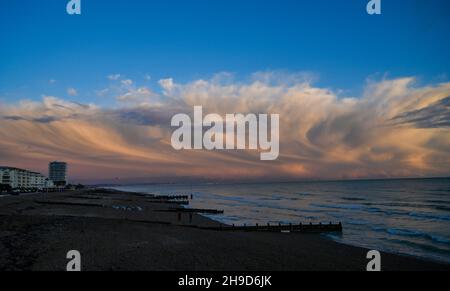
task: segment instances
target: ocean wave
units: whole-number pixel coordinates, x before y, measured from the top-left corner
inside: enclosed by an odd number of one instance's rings
[[[222,219],[227,221],[231,221],[235,222],[243,220],[241,219],[243,218],[236,216],[222,216]]]
[[[450,207],[444,206],[434,206],[435,209],[438,210],[449,212],[450,212]]]
[[[440,192],[444,192],[448,193],[450,192],[450,188],[435,188],[437,189],[433,189],[430,191]]]
[[[450,238],[446,238],[441,236],[426,233],[421,231],[404,229],[394,228],[390,228],[388,229],[382,229],[384,230],[388,233],[392,235],[407,237],[417,237],[424,238],[431,241],[438,243],[445,244],[450,244]],[[381,229],[379,228],[374,228],[374,230]]]
[[[410,212],[392,209],[392,210],[378,208],[376,207],[370,207],[363,205],[350,204],[344,205],[334,205],[314,204],[314,203],[309,205],[321,208],[335,209],[339,209],[357,211],[363,211],[371,213],[380,213],[385,214],[391,216],[396,215],[401,216],[405,216],[409,215]]]
[[[311,203],[310,206],[321,208],[337,209],[354,210],[361,210],[366,208],[365,206],[356,204],[335,205],[319,204],[315,203]]]
[[[339,209],[357,211],[364,211],[372,213],[383,213],[389,215],[407,215],[410,213],[409,212],[398,210],[391,210],[383,209],[375,207],[369,207],[364,205],[354,204],[341,204],[333,205],[323,204],[311,203],[310,206],[321,208],[335,209]]]
[[[369,222],[362,220],[344,220],[344,224],[359,225],[366,225],[370,224]]]
[[[278,196],[274,196],[276,195],[269,197],[263,197],[259,198],[259,200],[264,201],[294,201],[301,200],[300,198],[296,197]]]
[[[325,204],[311,203],[310,206],[318,208],[335,209],[339,209],[355,211],[364,211],[374,213],[381,213],[392,216],[392,215],[403,216],[407,216],[419,219],[436,220],[446,221],[450,221],[450,216],[442,214],[435,214],[424,212],[414,212],[404,210],[388,209],[384,209],[376,207],[369,207],[364,205],[354,204],[341,204],[333,205]]]
[[[427,208],[427,205],[419,203],[401,202],[383,202],[381,203],[372,203],[370,204],[375,206],[394,207],[398,207],[415,208]]]
[[[442,245],[434,245],[415,242],[409,240],[390,238],[386,240],[390,243],[393,243],[401,245],[401,250],[397,253],[402,253],[412,255],[419,257],[431,259],[438,261],[446,262],[450,262],[450,255],[449,251],[445,248],[443,250]],[[422,254],[424,250],[428,254],[426,255]],[[408,247],[408,250],[404,251],[404,247]]]
[[[341,199],[349,201],[363,201],[367,200],[365,198],[355,197],[341,197]]]
[[[442,215],[426,213],[412,212],[411,213],[410,211],[409,216],[417,218],[429,219],[432,220],[439,220],[450,221],[450,216],[446,215]]]
[[[443,204],[450,205],[450,201],[438,200],[425,200],[425,202],[439,204]]]

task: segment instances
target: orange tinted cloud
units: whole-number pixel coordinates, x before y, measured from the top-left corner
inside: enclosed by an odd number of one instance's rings
[[[362,97],[354,98],[343,97],[328,89],[315,87],[305,78],[273,76],[269,74],[259,74],[251,82],[243,83],[217,77],[210,80],[199,80],[181,85],[170,79],[159,81],[163,93],[158,94],[146,88],[130,88],[126,93],[117,96],[120,106],[114,109],[70,102],[54,97],[44,97],[41,102],[23,101],[17,104],[0,105],[0,160],[2,164],[29,168],[45,172],[48,161],[58,159],[70,162],[72,178],[85,181],[111,181],[136,178],[157,180],[162,177],[180,178],[185,177],[217,179],[252,179],[353,178],[423,176],[448,176],[450,172],[450,83],[421,87],[415,86],[413,77],[369,83]],[[170,144],[170,118],[177,113],[192,113],[194,105],[202,105],[206,114],[211,113],[274,113],[280,115],[280,159],[272,162],[259,161],[259,153],[250,151],[174,151]]]

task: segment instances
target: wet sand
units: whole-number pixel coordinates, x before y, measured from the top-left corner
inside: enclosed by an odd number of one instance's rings
[[[223,232],[198,228],[218,226],[217,222],[197,214],[178,213],[166,211],[179,206],[172,203],[163,203],[138,194],[101,190],[87,191],[0,197],[0,270],[65,271],[67,262],[66,253],[70,250],[79,250],[82,257],[82,270],[109,271],[294,271],[349,270],[364,271],[367,263],[366,255],[368,250],[340,244],[314,234],[251,232]],[[409,257],[390,254],[382,254],[382,270],[450,270],[450,266]]]

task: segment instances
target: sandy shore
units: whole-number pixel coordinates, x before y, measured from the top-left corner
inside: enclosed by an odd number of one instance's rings
[[[65,271],[67,262],[66,253],[70,250],[77,250],[81,252],[83,270],[211,271],[260,271],[345,270],[365,271],[367,262],[365,249],[339,244],[314,234],[247,232],[224,232],[200,229],[196,227],[218,226],[218,223],[197,214],[180,214],[166,211],[178,206],[173,204],[157,202],[147,197],[131,193],[123,193],[98,190],[73,192],[0,197],[0,270],[38,270]],[[382,254],[382,270],[450,270],[450,266],[392,254]]]

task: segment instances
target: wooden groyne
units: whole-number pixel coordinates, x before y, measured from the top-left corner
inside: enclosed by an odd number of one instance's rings
[[[177,200],[171,201],[173,200],[167,200],[151,199],[147,199],[146,202],[153,203],[169,204],[182,205],[189,205],[189,201],[187,200]]]
[[[282,232],[305,233],[313,233],[336,232],[343,232],[343,227],[341,222],[334,224],[330,222],[329,224],[321,224],[323,223],[315,224],[301,224],[280,224],[276,225],[274,224],[258,225],[260,224],[252,225],[244,225],[240,226],[232,225],[221,225],[217,227],[206,227],[201,229],[205,229],[219,231],[233,231],[256,232]]]
[[[189,196],[185,195],[170,195],[160,196],[154,195],[149,197],[150,198],[145,201],[152,203],[163,203],[170,204],[185,205],[189,205]]]
[[[224,211],[222,210],[210,209],[204,209],[186,208],[171,208],[173,209],[161,210],[159,211],[162,212],[168,212],[187,213],[194,213],[213,214],[224,214]]]
[[[189,200],[189,196],[187,195],[166,195],[162,196],[156,195],[152,197],[153,199],[166,200]]]

